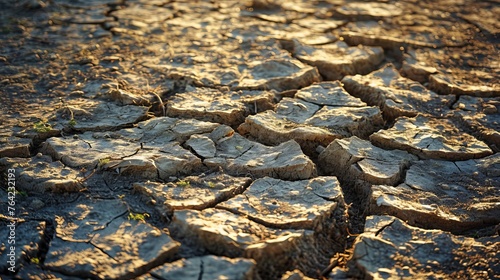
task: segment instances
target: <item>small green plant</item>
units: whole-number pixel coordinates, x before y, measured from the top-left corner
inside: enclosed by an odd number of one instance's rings
[[[182,187],[188,187],[190,186],[190,182],[185,180],[181,180],[177,182],[177,186]]]
[[[51,131],[52,128],[51,125],[44,121],[37,121],[33,126],[33,127],[35,130],[35,131],[40,133],[47,132]]]
[[[15,193],[17,195],[24,196],[22,197],[27,197],[28,196],[27,192],[23,191],[20,191],[16,190]]]
[[[209,182],[207,183],[208,187],[213,188],[215,187],[215,183],[211,182]]]
[[[102,168],[102,167],[110,162],[110,159],[108,158],[102,158],[98,160],[98,168]]]
[[[73,117],[68,123],[68,124],[70,127],[74,127],[77,123],[75,119]]]
[[[129,212],[128,218],[129,220],[133,220],[145,222],[145,219],[151,216],[147,213],[137,213]]]
[[[40,262],[39,258],[35,257],[34,257],[30,259],[30,261],[32,264],[36,264],[36,265],[40,264]]]

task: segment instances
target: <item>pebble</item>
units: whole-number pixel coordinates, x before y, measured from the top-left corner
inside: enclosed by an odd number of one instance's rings
[[[486,104],[483,108],[483,112],[486,114],[496,114],[498,112],[497,108],[493,105],[489,104]]]
[[[45,205],[45,203],[39,199],[35,198],[34,198],[30,204],[30,208],[35,209],[33,210],[37,210],[43,208]]]

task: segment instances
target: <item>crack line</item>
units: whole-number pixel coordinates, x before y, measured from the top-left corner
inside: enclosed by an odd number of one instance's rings
[[[204,269],[204,265],[203,260],[200,260],[200,272],[198,278],[198,280],[202,280],[203,278]]]

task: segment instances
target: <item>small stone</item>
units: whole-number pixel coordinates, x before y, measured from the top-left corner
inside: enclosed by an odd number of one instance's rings
[[[142,95],[136,94],[120,89],[112,88],[105,93],[105,97],[107,97],[123,105],[131,105],[150,106],[153,102],[157,101],[155,96],[152,94],[146,94]]]
[[[30,204],[30,208],[35,209],[33,210],[37,210],[43,208],[45,205],[45,203],[39,199],[35,198],[35,200],[34,198]]]
[[[483,107],[483,112],[486,114],[495,114],[499,111],[498,110],[495,105],[489,104],[485,104]]]
[[[23,2],[20,4],[29,9],[41,9],[45,8],[47,4],[42,1],[38,0],[27,0]]]

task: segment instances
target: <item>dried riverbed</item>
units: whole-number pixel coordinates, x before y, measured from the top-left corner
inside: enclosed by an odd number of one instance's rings
[[[500,279],[500,118],[499,1],[278,1],[256,0],[252,1],[84,0],[17,1],[5,0],[0,1],[0,170],[6,183],[2,183],[0,213],[0,275],[6,279],[417,279]]]

